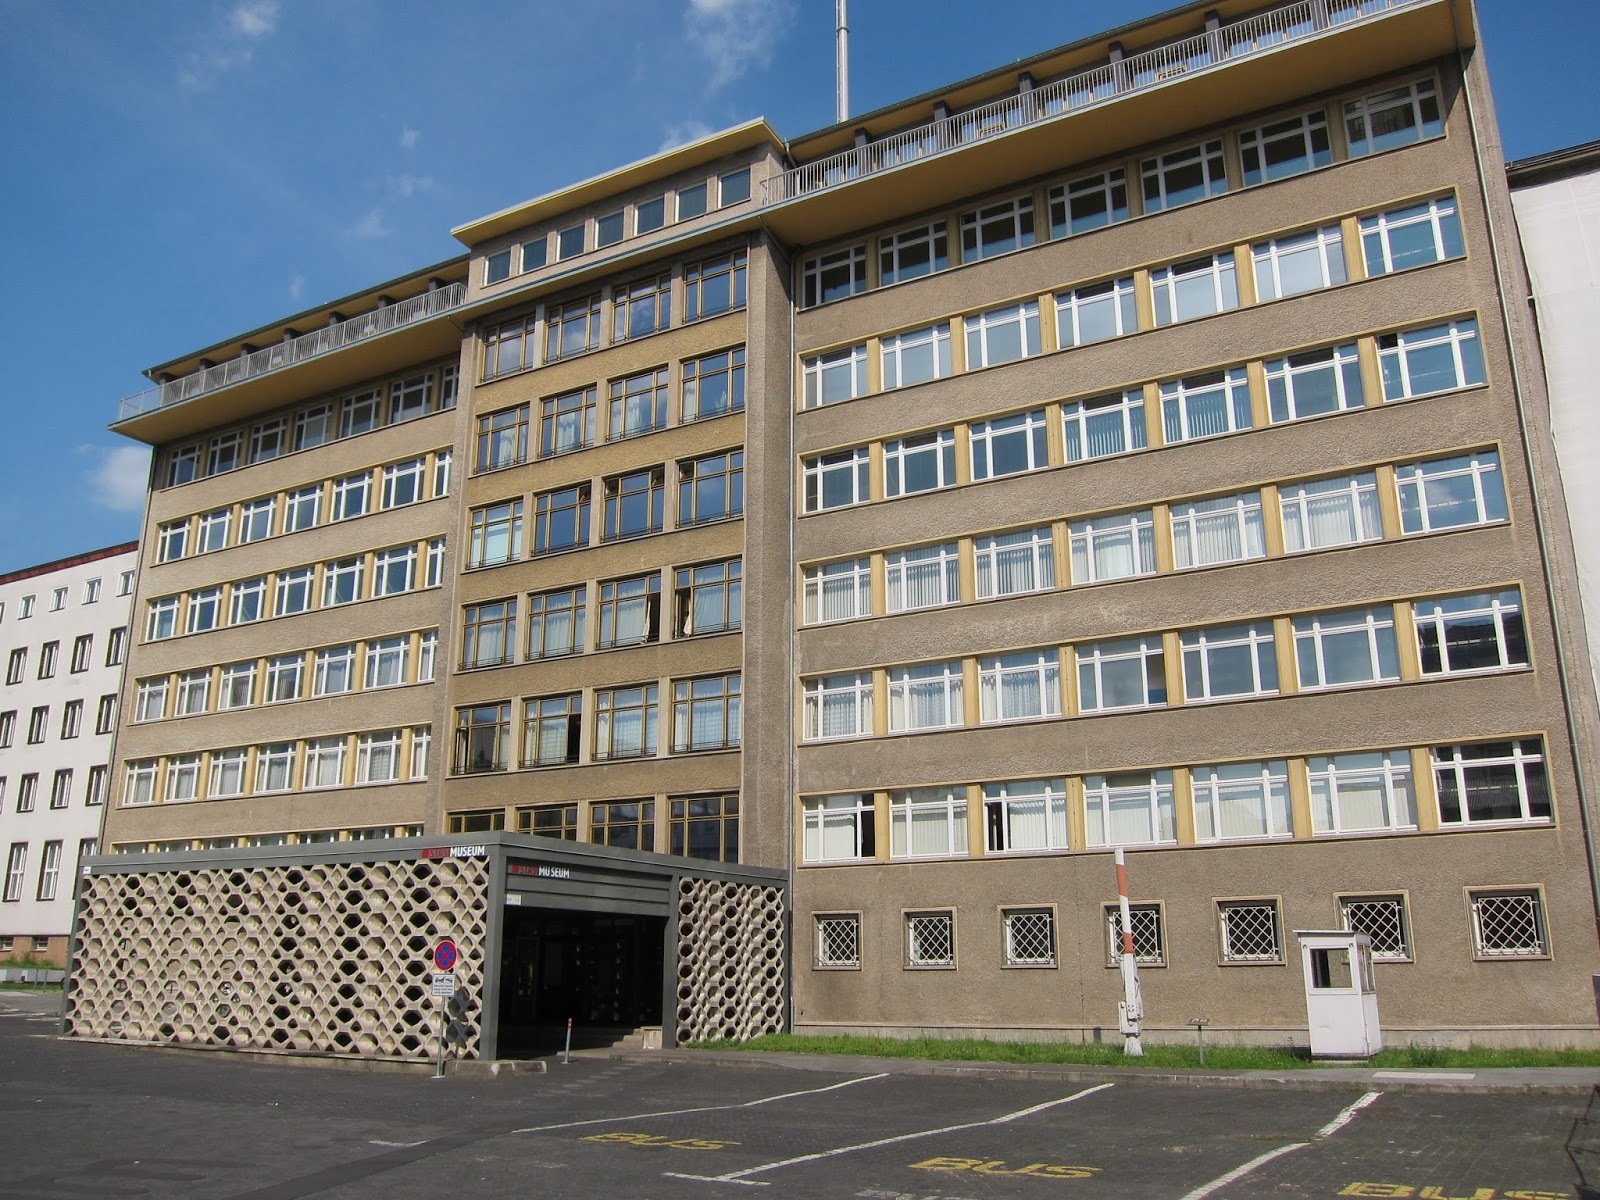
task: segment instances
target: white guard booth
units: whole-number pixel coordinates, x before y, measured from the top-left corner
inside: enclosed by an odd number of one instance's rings
[[[1366,933],[1343,931],[1294,931],[1300,940],[1312,1056],[1316,1058],[1366,1058],[1382,1049],[1382,1037],[1372,968],[1370,938]]]

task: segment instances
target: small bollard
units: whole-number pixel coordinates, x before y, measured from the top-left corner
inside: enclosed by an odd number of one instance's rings
[[[1203,1035],[1204,1027],[1209,1024],[1209,1017],[1195,1017],[1186,1022],[1196,1028],[1199,1064],[1202,1068],[1205,1064],[1205,1051]]]
[[[563,1057],[563,1065],[570,1065],[570,1056],[573,1024],[573,1020],[570,1016],[566,1025],[566,1034],[565,1047]]]

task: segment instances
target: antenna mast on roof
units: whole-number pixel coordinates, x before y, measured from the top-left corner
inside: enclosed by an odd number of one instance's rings
[[[849,103],[849,85],[847,0],[836,0],[836,121],[842,123],[848,119]]]

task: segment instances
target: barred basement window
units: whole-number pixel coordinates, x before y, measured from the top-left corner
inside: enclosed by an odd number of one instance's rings
[[[906,913],[906,962],[908,967],[955,967],[955,932],[953,911]]]
[[[1160,904],[1131,904],[1129,915],[1133,935],[1135,961],[1142,966],[1166,966],[1164,926]],[[1122,956],[1122,925],[1119,905],[1109,904],[1104,906],[1108,943],[1107,967],[1119,967]]]
[[[860,941],[860,917],[856,914],[820,914],[814,917],[816,955],[815,966],[819,968],[859,968],[861,964]]]
[[[1550,952],[1540,893],[1534,889],[1524,890],[1469,893],[1471,907],[1475,958],[1531,958],[1548,957]]]
[[[1053,909],[1002,909],[1002,917],[1005,935],[1005,965],[1011,967],[1053,967],[1057,966],[1055,936],[1055,923]]]
[[[1402,895],[1363,895],[1340,897],[1340,907],[1344,929],[1366,933],[1370,938],[1373,961],[1408,961],[1412,959],[1411,941],[1405,899]]]
[[[1244,901],[1219,901],[1217,905],[1220,925],[1222,962],[1227,963],[1280,963],[1284,960],[1277,902],[1273,900],[1248,900]]]

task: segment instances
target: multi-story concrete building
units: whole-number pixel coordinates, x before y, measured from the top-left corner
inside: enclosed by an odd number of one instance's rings
[[[1240,1],[1181,9],[786,143],[758,120],[457,228],[468,256],[183,360],[115,426],[159,447],[109,842],[129,855],[93,868],[75,1022],[99,1034],[413,1054],[427,1049],[415,961],[432,930],[468,927],[463,967],[481,992],[467,1042],[485,1054],[564,1014],[697,1036],[775,1028],[1096,1038],[1117,1019],[1111,848],[1131,849],[1134,933],[1152,1034],[1178,1036],[1196,1014],[1235,1040],[1303,1040],[1306,1012],[1293,930],[1347,926],[1369,933],[1390,1038],[1593,1042],[1597,893],[1584,768],[1593,756],[1593,681],[1556,668],[1583,639],[1550,432],[1486,81],[1468,0],[1314,0],[1264,10]],[[183,896],[211,951],[188,984],[116,1010],[105,956],[136,895]],[[244,955],[276,922],[294,930],[269,968]],[[213,1008],[213,972],[243,1000]],[[773,913],[790,913],[790,966]]]
[[[128,543],[0,575],[0,659],[5,665],[4,689],[0,691],[0,849],[6,855],[0,885],[0,957],[57,966],[65,963],[77,864],[96,852],[106,800],[136,565],[136,544]]]

